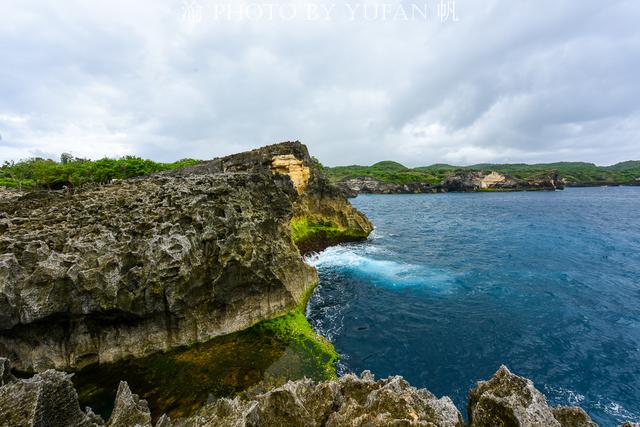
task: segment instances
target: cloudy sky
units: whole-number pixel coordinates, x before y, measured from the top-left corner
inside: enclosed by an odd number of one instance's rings
[[[640,2],[636,0],[538,0],[292,1],[288,0],[254,1],[177,0],[161,1],[2,1],[0,36],[0,161],[37,156],[58,157],[62,151],[93,158],[132,154],[167,162],[186,157],[205,159],[284,140],[302,140],[324,164],[368,164],[388,158],[413,166],[435,163],[524,162],[576,160],[607,164],[640,157]]]

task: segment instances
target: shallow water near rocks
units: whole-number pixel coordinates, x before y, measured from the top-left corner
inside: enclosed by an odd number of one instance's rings
[[[290,379],[311,378],[318,380],[324,379],[323,365],[319,364],[311,347],[303,340],[291,341],[254,326],[247,330],[220,337],[207,342],[141,358],[125,360],[114,363],[90,366],[75,374],[72,379],[77,390],[81,407],[89,406],[106,420],[111,413],[120,380],[127,381],[132,391],[148,402],[154,421],[165,413],[173,419],[192,415],[211,398],[229,397],[251,389],[258,391],[282,384]]]
[[[332,342],[342,357],[338,372],[372,370],[377,376],[402,375],[415,386],[427,388],[438,395],[449,395],[464,413],[468,392],[478,380],[489,378],[504,363],[515,373],[531,378],[552,404],[581,405],[602,426],[613,426],[625,420],[640,421],[640,187],[574,188],[556,192],[413,195],[364,195],[351,201],[377,225],[368,243],[333,247],[308,260],[319,269],[321,280],[306,311],[314,328]]]

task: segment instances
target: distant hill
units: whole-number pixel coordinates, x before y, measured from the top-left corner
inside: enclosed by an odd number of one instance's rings
[[[571,186],[611,185],[640,183],[640,161],[627,161],[609,166],[598,166],[592,163],[582,162],[561,162],[537,164],[479,164],[468,166],[458,166],[446,164],[436,164],[413,168],[409,168],[397,162],[388,160],[369,166],[354,165],[350,166],[329,167],[325,168],[332,182],[337,182],[345,179],[359,177],[370,177],[383,182],[396,184],[417,183],[430,183],[435,184],[440,182],[453,172],[466,170],[483,171],[496,171],[523,179],[527,179],[542,172],[558,171],[561,177]]]

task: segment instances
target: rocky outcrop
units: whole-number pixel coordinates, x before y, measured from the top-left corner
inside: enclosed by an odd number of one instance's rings
[[[504,191],[533,191],[542,190],[551,191],[564,188],[564,184],[560,178],[557,172],[540,173],[532,176],[525,180],[516,178],[508,175],[495,172],[486,173],[486,172],[463,171],[453,173],[443,180],[441,184],[443,191],[459,192],[491,190]]]
[[[64,373],[52,370],[48,370],[29,379],[18,379],[11,377],[0,386],[0,426],[6,427],[39,426],[64,426],[87,427],[103,425],[102,420],[91,412],[85,413],[80,408],[75,390],[68,376]],[[8,361],[0,358],[0,365],[8,368]]]
[[[95,362],[109,362],[128,357],[138,357],[241,330],[261,321],[281,315],[297,307],[317,280],[316,270],[304,263],[291,237],[290,220],[301,215],[325,217],[364,239],[372,227],[312,165],[306,147],[299,143],[284,143],[199,164],[191,168],[116,183],[71,194],[54,192],[31,193],[10,201],[0,200],[0,355],[7,356],[21,371],[42,371],[49,368],[74,370]]]
[[[385,182],[369,177],[359,177],[343,179],[336,184],[346,197],[354,197],[358,194],[403,194],[426,193],[461,192],[488,191],[531,191],[544,190],[551,191],[564,188],[564,184],[557,172],[539,173],[527,179],[520,179],[493,171],[489,172],[469,171],[460,171],[449,174],[440,184],[433,184],[421,182],[403,183],[395,183]]]
[[[470,425],[480,427],[512,426],[531,427],[591,427],[595,425],[587,414],[579,408],[570,407],[552,408],[548,405],[544,396],[534,386],[531,380],[513,374],[503,365],[489,381],[481,381],[469,394],[468,412]]]
[[[346,196],[350,197],[354,197],[360,194],[401,194],[424,193],[429,193],[442,192],[442,190],[438,185],[434,185],[427,183],[420,183],[420,182],[401,184],[383,182],[370,177],[356,177],[339,181],[336,185],[341,189]]]
[[[420,425],[427,426],[460,427],[464,425],[462,417],[449,398],[445,397],[439,399],[426,390],[413,388],[402,377],[392,377],[375,382],[371,373],[366,372],[360,377],[346,375],[335,381],[316,383],[309,380],[290,382],[281,387],[249,399],[236,398],[232,400],[221,399],[205,407],[199,414],[188,419],[177,422],[175,426],[216,426],[220,425],[251,426],[358,426]]]
[[[150,411],[146,401],[140,399],[137,395],[132,393],[127,383],[121,380],[117,393],[115,401],[114,408],[108,422],[108,427],[129,426],[151,426],[151,421]]]
[[[301,253],[321,250],[331,245],[343,242],[365,240],[374,227],[366,217],[351,206],[340,189],[330,183],[326,176],[313,162],[306,147],[298,142],[285,142],[201,163],[194,166],[170,172],[171,174],[185,175],[238,172],[250,172],[271,175],[276,183],[284,187],[292,202],[294,213],[292,223],[322,224],[324,227],[314,227],[301,239],[295,241]],[[328,227],[332,233],[325,232]],[[296,191],[291,191],[292,184]]]
[[[162,415],[155,423],[155,427],[274,426],[398,426],[461,427],[465,425],[460,413],[448,397],[438,398],[428,391],[412,387],[400,376],[376,381],[368,371],[359,377],[349,374],[332,381],[316,382],[307,379],[292,381],[270,391],[228,399],[219,399],[206,404],[195,416],[174,420]],[[533,386],[531,381],[513,374],[504,366],[488,381],[481,381],[470,394],[469,409],[469,427],[593,427],[597,426],[582,409],[574,407],[549,407],[543,395]],[[48,371],[28,379],[14,379],[0,387],[0,426],[105,426],[103,420],[87,408],[85,412],[81,411],[77,402],[77,396],[66,374],[54,371]],[[118,391],[113,412],[106,425],[111,427],[153,426],[147,403],[131,392],[127,384],[122,381]],[[637,424],[626,423],[622,426],[633,426]]]

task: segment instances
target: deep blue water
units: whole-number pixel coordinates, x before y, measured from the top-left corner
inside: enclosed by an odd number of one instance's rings
[[[640,421],[640,188],[579,188],[556,192],[413,195],[362,195],[351,202],[371,219],[377,228],[367,243],[330,248],[310,261],[319,268],[321,281],[309,304],[308,314],[315,329],[332,341],[342,356],[341,372],[370,370],[379,377],[401,374],[416,386],[427,388],[437,395],[449,395],[465,414],[468,393],[478,379],[488,379],[503,363],[515,373],[531,378],[552,404],[579,405],[603,426],[612,426],[624,420]]]

